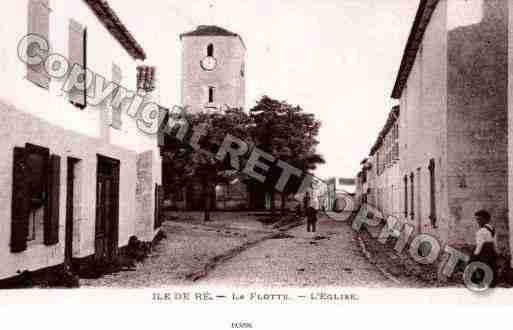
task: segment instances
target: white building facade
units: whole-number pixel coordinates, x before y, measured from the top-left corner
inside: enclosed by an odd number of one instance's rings
[[[3,146],[0,152],[0,217],[5,220],[0,224],[0,280],[14,277],[25,271],[36,271],[67,263],[80,263],[87,260],[113,260],[132,235],[143,241],[152,241],[160,228],[161,160],[156,135],[141,130],[141,124],[149,124],[139,115],[132,117],[126,111],[134,98],[129,93],[123,94],[120,87],[115,89],[106,100],[95,106],[99,80],[94,80],[87,91],[82,91],[75,85],[67,92],[72,74],[72,65],[60,79],[50,75],[51,68],[23,63],[18,53],[32,57],[39,53],[46,60],[49,54],[57,54],[104,77],[106,86],[112,81],[130,91],[137,89],[137,67],[143,64],[147,55],[106,1],[20,0],[9,3],[9,10],[0,14],[0,72],[2,79],[0,94],[0,137]],[[34,39],[22,39],[29,34],[35,34],[48,42],[48,52],[39,44],[33,44]],[[157,100],[153,91],[144,96],[144,103]],[[115,106],[115,97],[119,97],[120,108]]]

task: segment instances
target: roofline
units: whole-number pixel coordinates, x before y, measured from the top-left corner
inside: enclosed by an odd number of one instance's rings
[[[132,57],[134,59],[138,59],[144,61],[147,57],[145,52],[141,45],[137,42],[131,33],[123,23],[112,8],[111,8],[106,0],[84,0],[91,10],[104,26],[111,34]]]
[[[417,11],[416,16],[405,47],[399,70],[392,93],[391,97],[395,99],[400,99],[401,95],[414,63],[426,29],[431,19],[433,13],[439,1],[440,0],[421,0]]]
[[[385,124],[379,134],[378,137],[375,142],[370,151],[369,156],[373,156],[380,147],[382,146],[383,140],[390,131],[393,126],[399,117],[400,115],[400,106],[396,104],[389,113],[387,120]]]

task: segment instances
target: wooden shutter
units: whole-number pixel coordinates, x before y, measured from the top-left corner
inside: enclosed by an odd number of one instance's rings
[[[15,147],[13,155],[13,174],[12,197],[11,236],[11,252],[18,253],[27,249],[27,238],[28,234],[30,206],[29,193],[29,186],[27,168],[25,160],[26,156],[25,149],[23,148]]]
[[[59,212],[60,190],[60,166],[61,158],[56,155],[52,155],[49,162],[48,181],[48,191],[47,206],[45,214],[44,231],[44,245],[53,245],[59,243]]]
[[[122,108],[121,106],[116,109],[116,108],[112,107],[112,121],[111,126],[116,129],[121,129],[122,125]],[[121,69],[118,65],[114,64],[113,63],[112,70],[112,82],[113,82],[118,85],[121,85],[122,77],[122,73]]]
[[[414,200],[415,196],[414,189],[414,175],[412,172],[410,175],[410,193],[411,197],[410,215],[412,220],[414,220],[414,205],[415,207]]]
[[[86,69],[85,60],[85,28],[81,24],[74,20],[70,18],[69,25],[69,54],[68,58],[71,66],[77,64]],[[71,102],[79,106],[84,107],[86,106],[86,92],[73,88],[69,93],[69,98]]]
[[[429,167],[428,167],[430,175],[430,219],[433,226],[437,225],[436,224],[436,196],[435,165],[435,159],[431,159],[429,162]]]
[[[406,174],[404,177],[404,214],[406,220],[408,217],[408,178]]]
[[[50,12],[48,0],[29,0],[28,5],[28,34],[36,34],[48,41],[49,41],[49,18]],[[43,63],[36,65],[28,65],[27,70],[27,79],[40,87],[47,89],[49,88],[50,78],[44,68],[44,64]]]

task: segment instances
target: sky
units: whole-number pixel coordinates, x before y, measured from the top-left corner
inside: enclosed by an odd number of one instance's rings
[[[354,177],[360,169],[360,163],[367,155],[386,119],[389,111],[397,102],[390,97],[410,29],[420,0],[188,0],[152,0],[140,1],[110,0],[109,2],[148,54],[147,63],[158,67],[161,99],[162,104],[169,107],[180,103],[181,48],[179,34],[195,29],[197,25],[218,25],[241,35],[247,47],[246,72],[246,108],[250,109],[263,94],[301,107],[306,111],[314,114],[322,123],[318,150],[326,160],[326,164],[319,167],[315,174],[321,178],[336,177]]]

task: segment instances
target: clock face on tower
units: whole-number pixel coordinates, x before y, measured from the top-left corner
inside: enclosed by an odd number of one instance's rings
[[[207,56],[201,60],[201,66],[204,70],[209,71],[210,71],[214,70],[217,64],[217,60],[213,57],[211,56]]]

